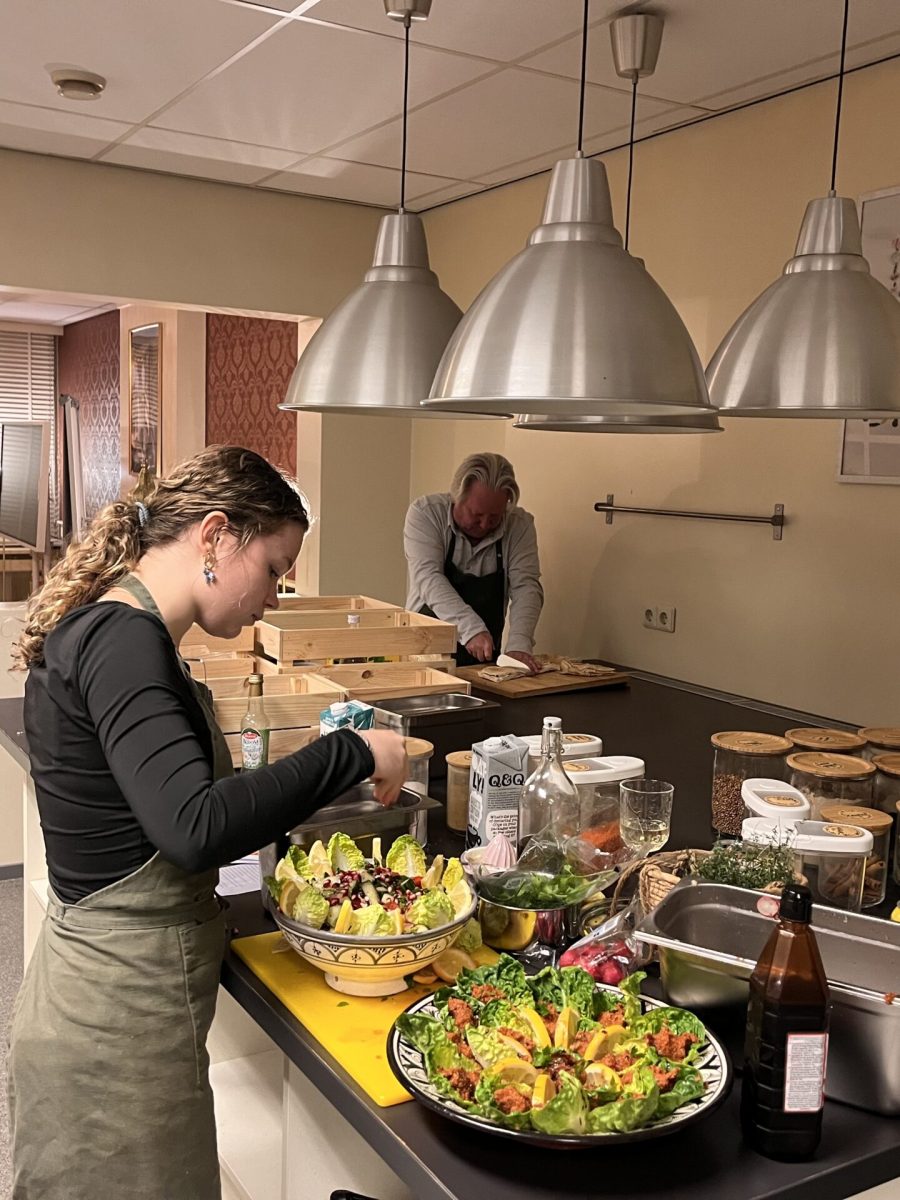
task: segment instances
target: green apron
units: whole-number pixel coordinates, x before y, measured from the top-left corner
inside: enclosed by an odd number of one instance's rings
[[[9,1099],[15,1200],[220,1200],[215,1122],[205,1041],[213,1018],[226,934],[221,906],[214,894],[218,871],[189,874],[156,855],[135,872],[74,904],[63,904],[50,891],[47,912],[14,1009],[9,1060]],[[231,756],[214,718],[209,690],[191,680],[213,736],[215,778],[232,774]],[[119,583],[146,609],[160,616],[151,594],[131,575]]]

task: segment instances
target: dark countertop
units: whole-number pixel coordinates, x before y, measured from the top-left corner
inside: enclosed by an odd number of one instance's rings
[[[398,1174],[419,1200],[544,1200],[663,1195],[669,1200],[745,1200],[838,1200],[900,1176],[900,1123],[832,1102],[826,1104],[823,1142],[815,1159],[810,1163],[779,1164],[758,1156],[742,1146],[738,1122],[739,1083],[723,1106],[693,1127],[653,1143],[572,1154],[513,1146],[509,1141],[456,1126],[414,1103],[379,1109],[238,957],[227,953],[221,983],[268,1035]],[[486,733],[537,732],[544,714],[560,715],[567,729],[601,734],[605,753],[630,753],[645,759],[648,771],[672,781],[677,789],[671,846],[709,845],[710,734],[728,728],[781,732],[792,725],[831,722],[648,678],[634,678],[631,686],[503,703],[491,716]],[[229,899],[229,922],[242,936],[275,928],[262,909],[257,892]],[[21,700],[0,700],[0,743],[27,767],[21,721]],[[454,839],[435,821],[432,840],[449,845]]]

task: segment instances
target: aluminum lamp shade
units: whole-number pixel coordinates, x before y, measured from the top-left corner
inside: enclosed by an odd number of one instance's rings
[[[711,412],[702,367],[685,326],[665,294],[638,260],[626,253],[613,223],[608,183],[602,162],[576,157],[555,164],[541,223],[530,235],[526,248],[500,270],[472,304],[444,351],[426,408],[461,408],[471,413],[626,416],[686,415]]]
[[[731,328],[709,364],[707,375],[711,397],[725,416],[844,418],[891,418],[900,414],[900,303],[872,276],[862,252],[860,229],[854,201],[834,196],[812,200],[806,209],[794,257],[785,266],[783,275],[755,300]]]
[[[517,416],[512,428],[557,432],[598,433],[614,434],[633,433],[654,433],[658,434],[722,432],[716,413],[711,411],[685,416],[681,415],[612,417],[596,416],[568,416],[564,415],[548,416],[534,414]]]
[[[280,409],[307,411],[427,416],[419,404],[428,392],[438,363],[450,336],[462,315],[459,307],[440,289],[436,275],[430,270],[424,229],[421,219],[413,213],[387,214],[380,223],[372,268],[366,273],[364,282],[349,295],[322,324],[301,355]]]

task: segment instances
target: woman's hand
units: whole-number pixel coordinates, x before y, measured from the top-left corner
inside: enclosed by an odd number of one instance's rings
[[[369,746],[375,761],[375,768],[371,775],[374,785],[374,796],[384,807],[391,807],[398,799],[402,785],[409,777],[408,761],[403,737],[391,731],[370,729],[363,731],[358,731]]]

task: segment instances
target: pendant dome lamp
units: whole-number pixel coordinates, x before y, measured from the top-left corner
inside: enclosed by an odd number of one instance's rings
[[[860,224],[854,202],[835,193],[849,7],[849,0],[844,1],[830,189],[828,196],[810,200],[804,216],[794,256],[786,265],[782,276],[764,291],[734,323],[706,369],[710,392],[723,416],[842,418],[892,418],[900,414],[900,303],[873,277],[862,251]]]
[[[629,248],[632,182],[633,175],[634,137],[638,80],[653,74],[656,67],[664,25],[663,18],[655,15],[635,13],[615,18],[610,24],[610,31],[614,64],[618,75],[631,81],[632,93],[624,243],[625,252]],[[521,414],[515,419],[514,428],[544,431],[617,434],[628,433],[698,433],[723,431],[712,408],[683,415],[646,416],[641,414],[576,416],[561,414],[550,416],[538,414]]]
[[[421,396],[426,395],[442,352],[462,312],[440,288],[437,277],[430,269],[425,231],[420,216],[405,211],[410,23],[427,19],[432,0],[385,0],[386,15],[404,24],[404,58],[401,187],[399,212],[382,217],[378,231],[373,262],[361,285],[348,295],[320,326],[299,359],[280,408],[293,411],[427,416],[420,407]]]
[[[639,261],[623,250],[621,238],[614,227],[608,183],[604,164],[582,153],[589,0],[584,3],[577,156],[558,162],[553,169],[541,224],[531,234],[524,250],[504,266],[477,297],[452,336],[439,365],[426,408],[462,408],[470,412],[587,416],[686,415],[711,411],[702,368],[686,328],[668,298]]]

